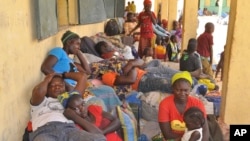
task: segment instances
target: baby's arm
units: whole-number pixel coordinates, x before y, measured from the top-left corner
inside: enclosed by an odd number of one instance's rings
[[[191,135],[189,140],[187,141],[197,141],[201,136],[201,135],[198,131],[194,131]]]

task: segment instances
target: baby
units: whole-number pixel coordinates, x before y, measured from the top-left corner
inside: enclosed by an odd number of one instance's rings
[[[184,117],[184,121],[186,125],[186,129],[184,134],[182,138],[181,137],[181,141],[191,141],[189,140],[201,141],[202,139],[202,127],[205,121],[203,112],[197,107],[190,107],[186,112],[185,110]]]

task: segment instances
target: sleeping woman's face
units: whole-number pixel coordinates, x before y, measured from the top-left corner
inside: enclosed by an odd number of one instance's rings
[[[102,48],[102,53],[114,52],[112,51],[114,51],[111,46],[110,46],[106,43],[104,44],[103,44],[101,48]]]
[[[77,114],[83,118],[84,118],[86,117],[88,112],[87,109],[88,107],[84,100],[80,97],[76,98],[78,99],[75,99],[69,103],[68,107],[74,110]]]

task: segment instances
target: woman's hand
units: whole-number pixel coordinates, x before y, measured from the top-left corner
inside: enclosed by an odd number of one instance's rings
[[[76,45],[72,45],[70,46],[69,47],[69,52],[72,54],[77,55],[80,50],[79,47],[75,46]]]
[[[44,79],[44,81],[48,82],[49,83],[55,75],[57,73],[49,73],[51,74],[47,74]],[[58,75],[60,75],[59,73]]]

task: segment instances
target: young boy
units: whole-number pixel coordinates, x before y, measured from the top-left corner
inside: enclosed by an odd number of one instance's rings
[[[202,64],[203,72],[211,77],[213,77],[212,65],[213,63],[213,38],[212,34],[214,31],[214,24],[210,22],[209,22],[205,24],[205,29],[204,33],[199,36],[197,40],[198,44],[197,47],[197,51],[200,55],[201,56],[201,60]]]
[[[223,72],[224,58],[224,51],[223,51],[220,56],[220,59],[218,64],[216,68],[215,78],[217,78],[217,77],[219,73],[220,72],[221,72],[221,76],[220,79],[222,82],[223,76]],[[225,44],[224,48],[224,50],[226,46]]]
[[[138,17],[138,23],[135,28],[131,31],[130,31],[129,35],[135,31],[139,26],[140,28],[140,35],[139,44],[138,53],[141,58],[143,57],[143,51],[145,48],[150,46],[150,47],[154,48],[155,44],[155,37],[153,29],[153,23],[155,26],[156,22],[156,17],[154,13],[154,12],[151,11],[152,4],[151,0],[144,0],[144,11],[141,12]]]
[[[176,35],[172,35],[170,38],[170,41],[168,45],[167,44],[167,49],[168,57],[169,61],[177,62],[178,60],[179,49],[178,44],[178,40]]]

